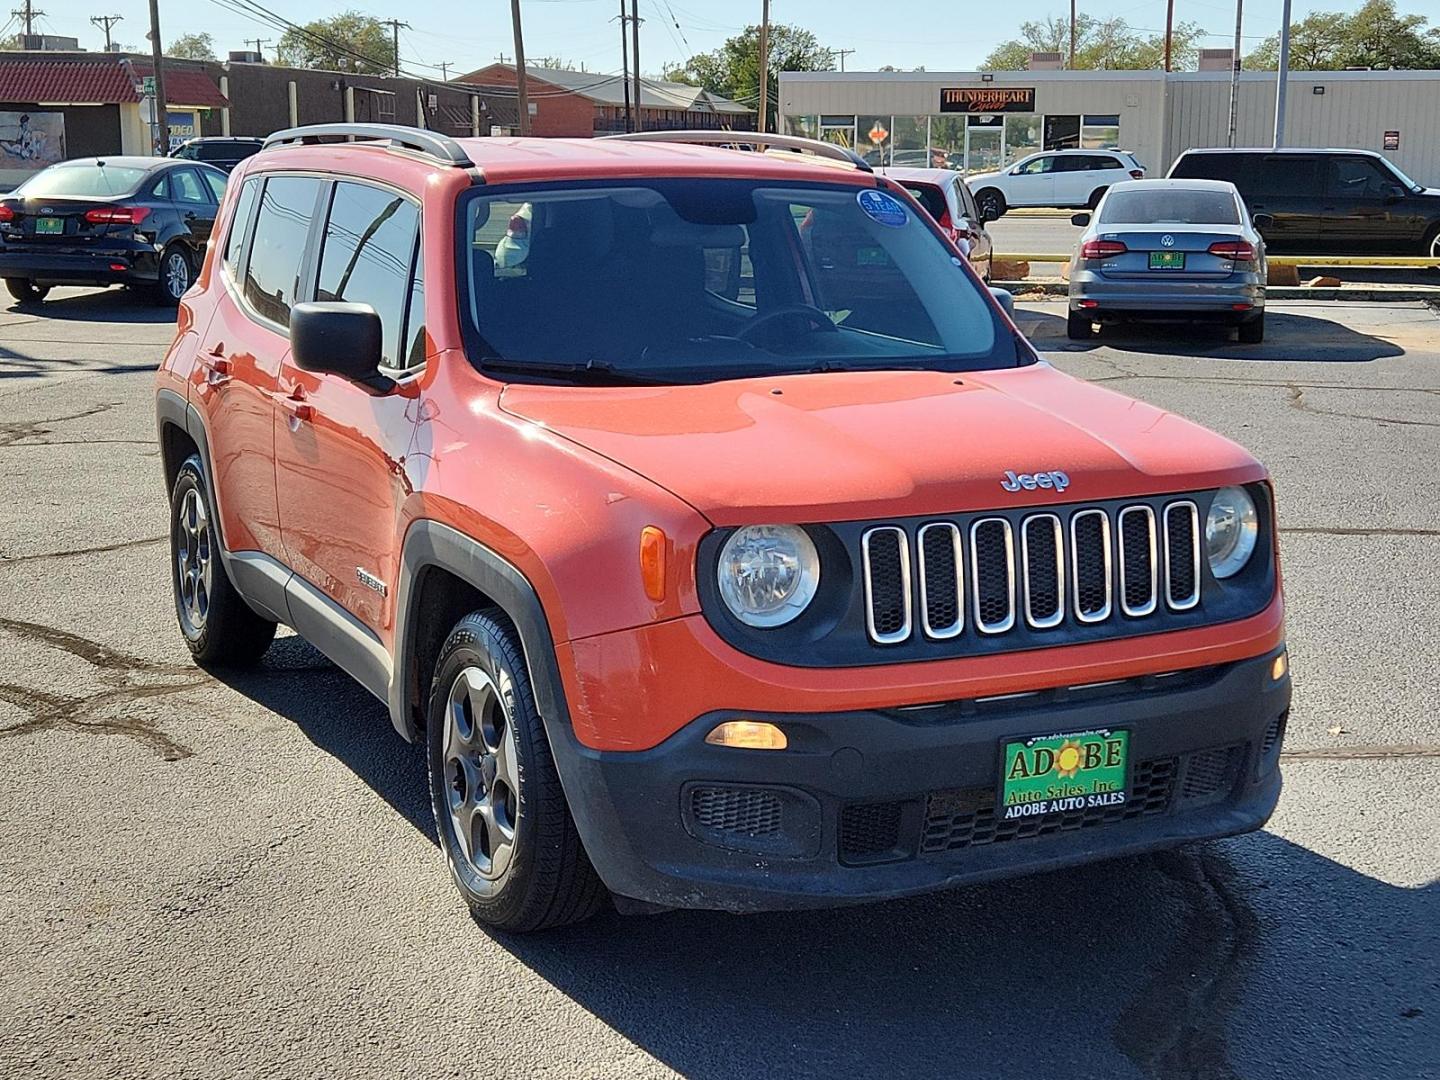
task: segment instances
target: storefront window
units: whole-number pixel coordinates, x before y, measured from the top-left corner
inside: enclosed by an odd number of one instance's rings
[[[1063,115],[1047,114],[1044,119],[1044,142],[1043,149],[1048,150],[1075,149],[1079,147],[1081,120],[1080,115]]]
[[[856,147],[856,121],[854,116],[838,115],[821,115],[819,136],[821,140],[849,148]]]
[[[1043,118],[1037,114],[1010,114],[1005,117],[1005,164],[1008,165],[1042,149],[1042,138]]]
[[[1120,145],[1119,115],[1086,115],[1083,119],[1080,146],[1086,149],[1118,149]]]
[[[894,116],[891,130],[891,165],[909,167],[929,167],[931,163],[927,150],[928,140],[928,116]]]
[[[946,115],[931,117],[929,139],[931,150],[932,161],[943,160],[945,167],[960,170],[964,168],[965,128],[965,116]]]
[[[866,161],[874,165],[890,164],[890,155],[892,147],[892,131],[893,117],[889,115],[867,115],[857,117],[856,124],[857,149]]]
[[[807,116],[787,115],[785,119],[785,132],[790,135],[814,139],[818,137],[819,131],[818,117],[811,115]]]
[[[1003,114],[973,114],[968,117],[967,131],[966,168],[969,173],[994,171],[1002,167],[1004,156],[1004,141],[1005,127]]]

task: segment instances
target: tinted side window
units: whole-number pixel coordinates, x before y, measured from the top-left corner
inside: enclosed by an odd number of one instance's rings
[[[355,183],[336,183],[321,251],[317,293],[317,300],[369,303],[379,315],[382,323],[382,365],[402,368],[402,333],[406,304],[411,289],[411,270],[419,219],[418,208],[404,197],[388,190]]]
[[[205,182],[212,191],[216,203],[220,202],[226,187],[226,177],[210,170],[205,170],[201,174]]]
[[[423,274],[423,242],[417,243],[412,278],[404,339],[403,366],[409,370],[423,366],[426,358],[425,320]]]
[[[1383,198],[1387,186],[1393,186],[1396,182],[1393,176],[1379,166],[1373,159],[1366,157],[1337,156],[1331,159],[1329,192],[1332,196],[1344,198]]]
[[[265,181],[243,284],[244,297],[258,314],[283,326],[288,326],[290,309],[296,298],[303,259],[321,180],[305,177],[272,176]]]
[[[1256,176],[1250,186],[1255,194],[1261,196],[1284,196],[1315,197],[1320,195],[1322,188],[1321,161],[1317,158],[1283,155],[1271,155],[1262,159]]]
[[[257,178],[247,181],[241,189],[232,218],[223,259],[227,268],[234,274],[241,262],[241,256],[247,237],[255,201],[263,181]]]
[[[1170,175],[1175,178],[1230,179],[1244,155],[1228,154],[1200,154],[1192,153],[1183,155],[1173,169]]]
[[[1096,155],[1083,158],[1086,163],[1085,168],[1093,171],[1118,169],[1124,167],[1118,159],[1108,155]]]
[[[972,193],[964,182],[955,184],[963,214],[974,222],[980,222],[980,215]]]

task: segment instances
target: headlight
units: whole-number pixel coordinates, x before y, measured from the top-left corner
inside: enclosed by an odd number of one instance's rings
[[[781,626],[797,618],[811,602],[818,587],[820,570],[817,550],[808,535],[799,527],[784,525],[745,526],[730,536],[720,552],[717,574],[720,595],[731,612],[746,625],[765,628]]]
[[[1207,553],[1212,572],[1217,579],[1229,578],[1240,571],[1247,563],[1256,546],[1258,534],[1258,516],[1254,502],[1242,488],[1228,487],[1218,491],[1211,504],[1205,526],[1205,537]]]

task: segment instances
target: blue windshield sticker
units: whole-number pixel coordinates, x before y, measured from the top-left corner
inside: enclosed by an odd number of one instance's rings
[[[858,193],[857,202],[864,213],[879,224],[889,227],[903,227],[908,219],[906,208],[897,200],[885,192],[874,189],[865,189]]]

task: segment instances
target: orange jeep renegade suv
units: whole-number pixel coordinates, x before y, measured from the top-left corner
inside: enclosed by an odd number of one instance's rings
[[[1272,494],[1265,469],[1243,449],[1175,415],[1062,374],[1040,359],[949,241],[904,191],[840,148],[777,136],[744,153],[732,133],[674,133],[590,140],[454,139],[405,128],[335,125],[280,132],[232,174],[211,247],[158,376],[158,426],[170,499],[174,598],[181,631],[201,664],[255,663],[285,622],[385,702],[400,735],[425,744],[438,837],[455,883],[481,922],[518,931],[583,919],[612,896],[623,910],[694,907],[742,912],[874,900],[1252,830],[1266,822],[1281,789],[1277,761],[1290,697]]]

